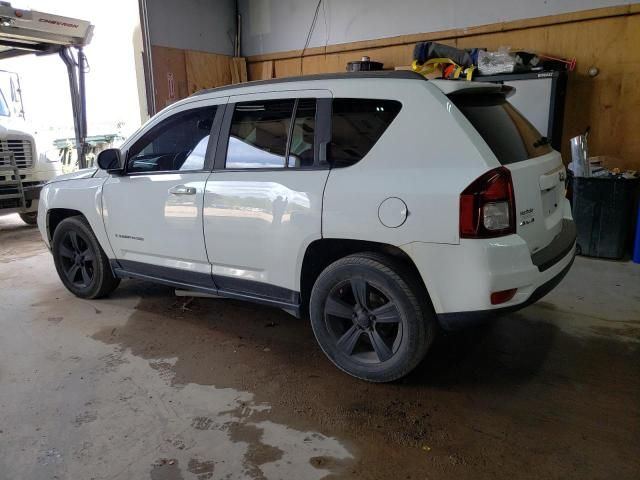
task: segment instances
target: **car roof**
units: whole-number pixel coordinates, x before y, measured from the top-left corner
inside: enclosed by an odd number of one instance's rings
[[[330,88],[330,82],[335,80],[340,83],[351,80],[363,80],[367,82],[376,79],[385,82],[400,81],[404,82],[408,81],[415,82],[428,82],[446,95],[468,93],[506,93],[507,87],[498,84],[473,81],[468,81],[461,79],[437,79],[429,80],[419,73],[409,70],[384,70],[382,71],[369,71],[330,73],[278,78],[246,82],[201,90],[168,106],[165,110],[171,110],[175,108],[206,97],[212,98],[223,96],[243,95],[252,93],[263,94],[265,89],[276,91],[301,89]],[[516,90],[509,86],[508,90]]]
[[[230,90],[240,90],[245,88],[275,85],[297,82],[303,83],[316,81],[333,80],[339,80],[378,79],[396,79],[426,81],[425,77],[415,72],[408,70],[384,70],[382,71],[370,71],[346,72],[308,75],[278,78],[245,82],[244,83],[228,85],[214,88],[201,90],[191,95],[191,97],[208,94],[213,94]]]

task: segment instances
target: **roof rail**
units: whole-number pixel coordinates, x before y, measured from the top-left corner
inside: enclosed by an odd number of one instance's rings
[[[420,80],[426,80],[425,77],[415,72],[406,70],[385,70],[381,71],[370,71],[348,72],[306,75],[301,76],[277,78],[265,80],[259,80],[229,85],[208,89],[201,90],[191,95],[194,96],[233,89],[252,86],[272,85],[293,82],[300,82],[330,80],[357,79],[397,79]]]

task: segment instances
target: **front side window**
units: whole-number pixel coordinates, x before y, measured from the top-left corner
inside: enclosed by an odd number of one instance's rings
[[[284,168],[287,149],[289,131],[295,103],[295,99],[286,99],[237,103],[234,110],[230,132],[227,154],[226,169],[279,168]]]
[[[206,153],[210,134],[217,107],[213,106],[178,113],[160,123],[148,132],[132,146],[128,153],[127,172],[132,173],[140,173],[162,171],[199,171],[204,169]]]
[[[396,117],[402,106],[400,102],[392,100],[338,98],[333,100],[332,109],[332,138],[329,147],[329,161],[333,167],[346,167],[354,164],[361,160],[373,147]]]

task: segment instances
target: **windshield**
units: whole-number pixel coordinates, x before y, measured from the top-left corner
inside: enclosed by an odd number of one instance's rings
[[[10,116],[10,112],[3,93],[0,90],[0,116],[6,116],[6,117]]]
[[[453,94],[450,98],[453,102],[480,134],[502,165],[514,163],[544,155],[552,151],[547,138],[542,136],[530,122],[507,101],[502,94]]]

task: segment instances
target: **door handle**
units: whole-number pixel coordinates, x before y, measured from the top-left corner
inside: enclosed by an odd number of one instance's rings
[[[184,185],[178,185],[169,189],[169,193],[173,195],[195,195],[196,193],[196,188],[194,187],[188,187]]]

